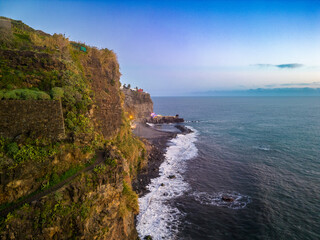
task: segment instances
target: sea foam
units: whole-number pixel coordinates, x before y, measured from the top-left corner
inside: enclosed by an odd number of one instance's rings
[[[210,194],[205,192],[195,192],[193,193],[194,199],[198,202],[203,205],[208,205],[220,207],[226,207],[232,209],[242,209],[246,207],[251,201],[250,197],[246,195],[243,195],[235,191],[230,191],[228,192],[222,192],[214,193]],[[229,202],[223,200],[223,196],[229,198],[234,200]]]
[[[180,220],[183,215],[178,209],[170,205],[169,201],[184,194],[189,189],[189,185],[184,180],[182,174],[185,170],[186,166],[186,161],[196,156],[197,154],[197,149],[194,144],[197,134],[196,130],[192,129],[194,132],[185,135],[180,134],[175,138],[170,141],[170,145],[167,148],[164,161],[161,165],[159,171],[160,176],[158,178],[152,179],[150,184],[147,187],[150,192],[141,198],[139,200],[140,212],[137,218],[137,230],[141,239],[148,235],[152,236],[153,240],[166,239],[174,239],[178,231]]]

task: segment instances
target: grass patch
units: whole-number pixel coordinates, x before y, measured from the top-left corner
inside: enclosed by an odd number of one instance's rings
[[[136,215],[139,211],[138,196],[134,191],[133,191],[131,187],[127,182],[123,181],[123,189],[122,193],[126,203],[126,206],[129,211],[133,211]]]

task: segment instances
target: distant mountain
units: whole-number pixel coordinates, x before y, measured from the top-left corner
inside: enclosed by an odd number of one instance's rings
[[[275,88],[271,89],[267,88],[259,88],[255,89],[241,90],[219,91],[215,91],[197,92],[192,93],[193,96],[320,96],[320,88]]]

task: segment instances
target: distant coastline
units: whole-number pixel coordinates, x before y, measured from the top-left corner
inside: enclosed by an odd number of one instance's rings
[[[194,96],[320,96],[320,88],[256,88],[258,89],[238,90],[234,90],[218,91],[220,90],[215,91],[195,92],[194,92],[189,95]]]

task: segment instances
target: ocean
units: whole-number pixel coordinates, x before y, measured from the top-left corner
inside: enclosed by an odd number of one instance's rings
[[[166,115],[179,115],[185,119],[185,124],[195,131],[186,135],[179,135],[168,143],[165,160],[160,169],[160,176],[152,180],[148,187],[151,192],[139,199],[140,213],[137,218],[137,229],[141,239],[150,234],[153,240],[162,239],[267,239],[320,239],[320,97],[153,97],[155,113]],[[233,202],[223,201],[222,197],[233,198]]]

